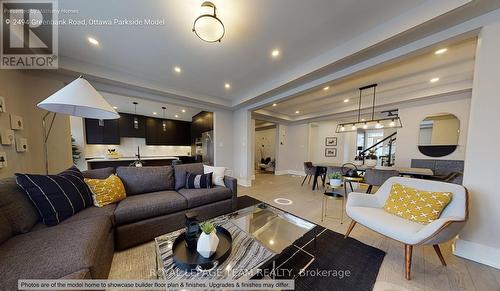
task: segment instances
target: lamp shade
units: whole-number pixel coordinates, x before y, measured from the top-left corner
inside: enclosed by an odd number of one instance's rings
[[[74,116],[98,119],[116,119],[120,117],[118,113],[113,108],[95,89],[88,81],[80,77],[70,83],[41,102],[37,104],[38,107],[49,111]]]

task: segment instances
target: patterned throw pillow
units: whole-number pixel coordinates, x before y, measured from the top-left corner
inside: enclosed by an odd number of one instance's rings
[[[44,223],[48,226],[53,226],[70,217],[85,208],[93,205],[91,192],[85,183],[83,174],[74,166],[56,175],[42,175],[22,174],[16,173],[16,182],[28,196],[35,206],[40,214]]]
[[[192,189],[211,188],[212,186],[212,173],[204,174],[198,174],[188,173],[190,172],[186,173],[186,183],[185,188],[188,189]]]
[[[89,187],[93,195],[94,205],[98,207],[102,207],[106,205],[121,201],[126,198],[126,194],[124,186],[120,178],[112,173],[108,178],[104,179],[92,179],[86,178],[85,181]]]
[[[390,194],[384,205],[384,209],[388,212],[406,219],[423,224],[427,224],[439,218],[442,212],[452,199],[452,193],[448,192],[431,192],[412,188],[396,183],[392,185]]]

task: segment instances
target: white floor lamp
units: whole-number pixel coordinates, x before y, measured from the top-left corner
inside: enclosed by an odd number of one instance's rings
[[[57,112],[58,113],[79,117],[99,119],[116,119],[120,117],[118,113],[113,108],[91,85],[88,81],[80,77],[73,81],[38,104],[37,106],[48,111],[44,116],[42,120],[45,164],[45,170],[48,175],[48,149],[47,144]],[[52,112],[53,114],[48,127],[47,126],[47,120]]]

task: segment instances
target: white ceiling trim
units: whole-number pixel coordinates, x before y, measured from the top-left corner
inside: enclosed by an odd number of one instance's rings
[[[110,82],[114,80],[118,83],[128,84],[129,86],[133,86],[137,88],[142,87],[143,89],[155,91],[164,95],[170,95],[175,96],[196,102],[211,103],[216,106],[219,105],[227,108],[231,106],[231,100],[205,95],[200,95],[195,93],[178,90],[164,86],[160,87],[157,85],[159,81],[152,80],[148,80],[144,78],[125,73],[95,65],[88,64],[65,56],[61,56],[59,62],[59,67],[64,70],[82,72],[87,76],[92,76],[97,79],[97,78],[106,79]]]
[[[460,7],[472,1],[473,0],[448,0],[434,1],[430,0],[419,6],[397,17],[390,20],[382,25],[376,27],[333,49],[328,52],[317,57],[284,75],[283,75],[260,86],[251,92],[234,101],[232,105],[236,106],[240,104],[288,83],[309,73],[321,69],[327,65],[338,61],[381,42],[404,32],[410,29],[444,14]]]
[[[243,107],[248,110],[256,110],[284,100],[290,99],[318,88],[326,84],[349,76],[355,73],[369,69],[389,62],[396,61],[401,58],[411,56],[424,49],[431,51],[434,45],[442,43],[446,44],[455,42],[476,36],[482,26],[500,17],[500,8],[494,11],[455,26],[418,40],[398,48],[379,55],[375,57],[346,68],[336,72],[317,79],[280,93],[261,101]]]

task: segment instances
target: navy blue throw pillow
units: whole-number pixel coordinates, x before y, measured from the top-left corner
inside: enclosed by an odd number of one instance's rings
[[[92,195],[87,185],[85,184],[83,174],[74,166],[56,175],[45,175],[23,174],[16,173],[16,180],[18,185],[26,194],[33,203],[39,212],[44,222],[47,226],[53,226],[72,216],[85,208],[93,205]]]
[[[188,189],[196,189],[207,188],[211,188],[212,184],[212,174],[214,173],[201,174],[197,174],[189,173],[190,172],[186,173],[186,183],[185,188]]]

